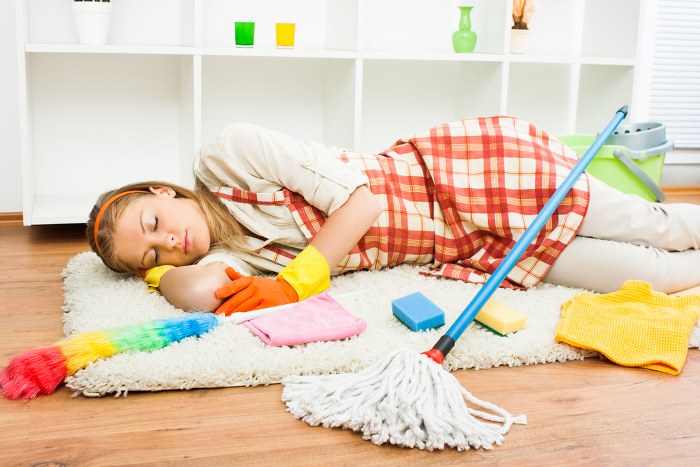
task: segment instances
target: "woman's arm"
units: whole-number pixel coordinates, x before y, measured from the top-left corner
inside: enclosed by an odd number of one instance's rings
[[[330,215],[310,244],[298,256],[282,269],[275,279],[256,277],[239,279],[236,274],[228,274],[233,281],[215,292],[216,296],[227,299],[217,310],[217,313],[228,315],[235,312],[242,312],[300,301],[317,294],[328,288],[330,284],[331,268],[339,263],[352,249],[365,234],[381,214],[381,205],[370,190],[364,186],[359,186],[343,204]]]
[[[367,186],[359,186],[343,205],[330,215],[311,243],[323,256],[331,267],[338,264],[358,242],[376,220],[381,212],[381,206]],[[173,268],[164,274],[161,280],[159,290],[170,303],[179,308],[186,310],[215,311],[223,301],[215,296],[216,290],[232,282],[225,271],[227,266],[223,263],[215,262],[203,266],[195,265]]]
[[[220,262],[213,262],[205,265],[193,265],[176,267],[166,272],[161,279],[159,289],[165,298],[174,306],[187,311],[215,311],[223,300],[215,298],[215,290],[231,282],[225,271],[227,265]]]
[[[360,186],[354,191],[343,205],[330,215],[310,244],[317,248],[326,259],[331,269],[341,261],[360,240],[381,214],[381,205],[372,192],[365,186]]]

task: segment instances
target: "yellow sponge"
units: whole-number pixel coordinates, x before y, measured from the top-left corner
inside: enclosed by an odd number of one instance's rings
[[[510,333],[515,332],[524,328],[526,323],[526,317],[525,315],[506,305],[493,299],[489,299],[475,318],[477,322],[491,331],[497,334],[504,336]]]

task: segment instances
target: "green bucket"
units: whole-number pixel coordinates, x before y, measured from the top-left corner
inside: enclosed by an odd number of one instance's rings
[[[673,148],[673,142],[665,141],[658,145],[639,150],[632,150],[628,146],[605,144],[589,165],[586,172],[622,192],[634,194],[651,201],[661,201],[665,198],[659,186],[666,152]],[[559,136],[558,139],[582,156],[594,141],[597,136],[580,134]],[[634,143],[629,145],[635,147]]]

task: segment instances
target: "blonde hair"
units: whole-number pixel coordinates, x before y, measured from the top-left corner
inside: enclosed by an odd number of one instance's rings
[[[201,181],[197,179],[194,191],[171,183],[157,181],[143,182],[131,184],[103,193],[98,199],[91,211],[86,227],[86,236],[91,249],[99,256],[107,267],[116,272],[138,272],[133,268],[125,263],[117,257],[113,241],[113,234],[118,220],[130,202],[144,196],[152,196],[149,187],[168,187],[174,190],[177,198],[186,198],[195,201],[204,212],[212,239],[212,244],[219,244],[235,250],[250,251],[247,245],[242,227],[230,213],[222,201],[213,194]],[[143,192],[130,193],[115,200],[105,210],[101,218],[98,231],[95,232],[96,217],[105,203],[115,196],[121,193],[134,190]],[[97,246],[96,240],[99,244],[99,250]]]

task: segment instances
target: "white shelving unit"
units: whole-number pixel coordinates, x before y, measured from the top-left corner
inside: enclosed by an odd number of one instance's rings
[[[509,55],[511,0],[473,0],[472,25],[479,38],[474,54],[454,54],[450,40],[459,20],[458,2],[413,0],[114,0],[108,46],[79,45],[69,0],[16,0],[23,173],[24,224],[84,223],[98,194],[126,183],[145,180],[163,180],[192,186],[191,162],[197,149],[231,122],[248,121],[326,144],[372,152],[383,150],[399,138],[443,122],[466,117],[506,114],[527,119],[555,134],[596,132],[621,105],[629,104],[634,119],[643,13],[653,0],[538,0],[527,54]],[[233,25],[235,20],[256,21],[254,49],[234,48]],[[296,48],[277,50],[274,45],[274,22],[296,22]]]

